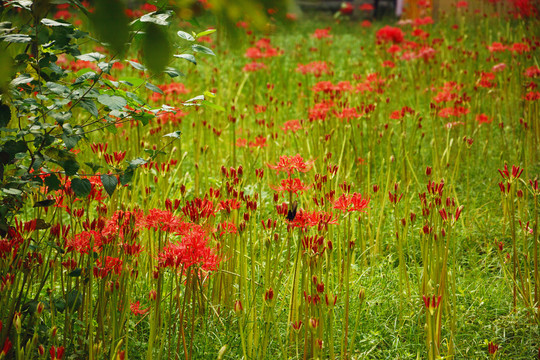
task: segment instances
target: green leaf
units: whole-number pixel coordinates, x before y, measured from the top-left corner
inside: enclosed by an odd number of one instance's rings
[[[66,121],[67,121],[71,118],[72,114],[71,111],[66,111],[68,112],[51,112],[50,116],[59,124],[61,125]]]
[[[48,189],[48,192],[53,191],[59,190],[61,185],[61,183],[60,181],[55,174],[50,174],[50,175],[46,177],[44,182]]]
[[[72,176],[76,174],[79,169],[80,168],[78,163],[74,160],[66,160],[68,161],[61,162],[60,165],[65,171],[65,174],[68,176]]]
[[[197,64],[196,60],[194,56],[190,54],[176,54],[172,56],[184,59],[196,65]]]
[[[108,44],[112,50],[121,54],[125,53],[125,45],[129,40],[129,21],[125,13],[125,7],[121,0],[96,0],[94,13],[90,17],[92,23],[97,36],[100,40]]]
[[[225,111],[225,108],[222,106],[212,103],[208,101],[203,101],[203,106],[205,106],[221,112]]]
[[[57,95],[62,95],[60,96],[66,97],[69,92],[70,92],[69,88],[61,84],[60,84],[53,82],[48,82],[44,85],[49,89],[49,91]]]
[[[82,268],[77,268],[75,269],[66,275],[68,275],[70,277],[80,277],[82,273]]]
[[[113,96],[105,94],[103,94],[98,96],[97,100],[98,102],[112,110],[118,110],[122,109],[127,105],[127,101],[123,97],[117,96]]]
[[[60,22],[55,20],[44,18],[41,21],[42,24],[46,26],[57,27],[55,26],[60,26],[67,27],[72,26],[72,24],[65,22]]]
[[[145,78],[135,77],[125,77],[120,80],[121,83],[130,84],[129,86],[135,86],[137,87],[143,84],[145,80],[143,79]]]
[[[98,61],[106,57],[105,55],[98,52],[90,52],[92,53],[88,53],[76,56],[76,57],[78,60],[89,61]]]
[[[147,67],[155,74],[162,72],[170,61],[171,53],[171,46],[166,31],[160,26],[153,23],[148,23],[145,29],[145,33],[142,45],[143,58]]]
[[[66,299],[67,310],[74,311],[76,310],[81,306],[83,298],[82,294],[79,290],[75,289],[73,289],[67,294]]]
[[[179,37],[188,41],[195,41],[195,38],[193,36],[186,32],[182,31],[178,31],[177,34]]]
[[[212,50],[205,46],[199,44],[195,44],[193,45],[192,46],[192,50],[195,52],[207,54],[214,56],[215,56],[215,54]]]
[[[33,81],[34,79],[31,75],[27,74],[21,74],[16,78],[12,80],[10,84],[13,86],[17,86],[23,84],[27,84]]]
[[[84,198],[88,196],[90,194],[91,190],[91,184],[89,180],[88,179],[74,178],[73,178],[71,182],[71,187],[75,194],[78,198]]]
[[[76,135],[69,135],[65,133],[63,133],[61,137],[64,142],[65,145],[68,151],[74,148],[77,144],[81,138],[80,136]]]
[[[160,88],[155,85],[148,82],[145,85],[146,88],[154,92],[155,92],[159,93],[163,95],[164,93]]]
[[[147,69],[143,65],[137,62],[129,60],[126,60],[131,66],[140,71],[144,71]]]
[[[134,172],[133,168],[129,167],[131,168],[126,169],[120,176],[120,182],[122,186],[124,186],[130,182],[131,182]]]
[[[196,37],[196,38],[200,38],[200,37],[209,35],[217,31],[216,29],[210,29],[203,31],[197,34]]]
[[[3,188],[1,189],[5,194],[10,195],[17,196],[22,195],[22,191],[18,189],[12,188]]]
[[[139,20],[142,22],[148,23],[152,23],[157,25],[166,26],[170,23],[166,20],[170,17],[170,13],[160,13],[152,12],[142,16]]]
[[[78,85],[89,79],[96,80],[100,76],[93,71],[89,71],[76,78],[75,83],[74,81],[73,85]]]
[[[176,132],[169,133],[163,136],[164,137],[180,138],[181,134],[181,131],[174,131]]]
[[[21,34],[10,34],[1,37],[1,40],[6,42],[15,43],[26,43],[31,41],[32,39],[29,35]]]
[[[139,157],[140,158],[136,158],[130,161],[129,162],[129,167],[133,169],[134,169],[147,163],[147,161],[146,160]]]
[[[118,178],[114,175],[110,175],[104,174],[100,176],[101,181],[106,192],[110,195],[111,197],[114,192],[118,183]]]
[[[180,72],[176,69],[171,67],[166,67],[164,71],[163,72],[170,76],[172,78],[179,76],[185,76],[184,74]]]
[[[34,203],[34,208],[39,207],[48,207],[56,203],[56,201],[52,199],[47,199],[45,200],[39,201]]]
[[[0,104],[0,127],[7,127],[11,119],[11,111],[9,106],[4,104]]]
[[[98,117],[98,110],[96,105],[95,102],[90,99],[86,98],[82,98],[84,99],[81,99],[78,105],[87,111],[93,116],[96,118]]]

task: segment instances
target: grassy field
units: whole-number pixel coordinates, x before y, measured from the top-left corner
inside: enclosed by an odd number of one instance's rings
[[[429,16],[396,24],[388,19],[376,22],[313,15],[272,24],[265,33],[239,21],[236,31],[222,29],[210,15],[200,19],[198,26],[186,23],[171,25],[171,36],[178,40],[177,55],[196,41],[216,54],[197,54],[197,65],[178,57],[171,64],[186,77],[153,76],[128,61],[119,62],[102,78],[117,84],[111,92],[130,91],[142,100],[139,112],[161,109],[147,125],[130,119],[111,121],[120,111],[99,119],[106,130],[87,134],[74,150],[82,165],[76,176],[89,179],[93,189],[86,198],[77,198],[61,174],[62,190],[37,192],[20,212],[14,232],[2,240],[2,339],[10,338],[13,345],[6,356],[45,358],[52,346],[63,349],[65,359],[93,358],[278,359],[533,359],[540,355],[540,289],[538,265],[538,176],[540,172],[539,20],[498,14],[485,3],[484,14],[455,7],[434,22]],[[139,162],[131,182],[108,195],[99,173],[113,174],[128,161]],[[87,62],[59,54],[58,66],[72,71],[62,80],[68,83],[97,67],[97,61]],[[212,104],[188,106],[189,100],[203,93]],[[45,229],[30,225],[32,219],[42,219],[52,227]],[[88,122],[76,107],[70,122]],[[54,207],[32,207],[45,199],[54,200]],[[34,259],[24,270],[14,259]],[[87,50],[108,54],[104,48],[86,44]],[[214,26],[218,29],[190,39],[192,35]],[[56,169],[42,169],[43,178]]]

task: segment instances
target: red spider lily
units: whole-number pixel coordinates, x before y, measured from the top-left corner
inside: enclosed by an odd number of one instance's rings
[[[182,219],[176,216],[171,212],[166,210],[156,209],[149,209],[148,215],[142,217],[137,220],[139,228],[151,229],[155,230],[159,230],[172,233],[175,233],[179,231],[183,228],[184,222]]]
[[[457,9],[461,8],[465,8],[464,9],[468,8],[468,2],[466,1],[458,1],[455,5]]]
[[[343,210],[341,211],[345,212],[358,211],[363,212],[367,207],[370,201],[369,197],[364,199],[360,193],[355,193],[351,195],[344,194],[339,197],[334,203],[333,209]]]
[[[387,25],[380,29],[376,33],[376,38],[378,43],[393,43],[397,44],[402,43],[404,39],[404,35],[403,31],[399,28],[393,27]]]
[[[374,6],[372,4],[368,3],[365,3],[359,6],[359,8],[360,10],[365,11],[370,11],[374,10]]]
[[[207,234],[201,229],[197,229],[190,233],[183,236],[180,242],[167,245],[158,255],[158,263],[160,268],[170,267],[176,269],[182,269],[185,271],[194,266],[206,271],[212,271],[216,269],[220,261],[213,249],[207,246]]]
[[[490,52],[503,52],[507,50],[506,46],[499,42],[493,42],[492,44],[487,47]]]
[[[301,180],[296,178],[292,179],[293,178],[287,178],[289,179],[285,179],[281,180],[280,186],[276,186],[270,185],[270,187],[274,190],[278,192],[284,192],[293,193],[297,195],[298,192],[303,192],[311,187],[304,184]]]
[[[83,231],[77,234],[72,238],[66,240],[65,245],[65,251],[69,253],[73,251],[77,252],[81,254],[88,254],[90,249],[91,238],[94,237],[94,252],[101,252],[102,245],[106,242],[104,237],[99,232],[93,231]]]
[[[205,198],[203,199],[197,198],[191,201],[187,201],[185,206],[181,209],[185,216],[189,217],[192,222],[197,223],[202,219],[207,219],[211,216],[215,216],[214,204],[209,200]]]
[[[294,219],[289,225],[292,227],[300,228],[305,230],[309,227],[315,227],[323,229],[328,227],[328,225],[333,224],[338,224],[338,219],[333,216],[335,215],[329,212],[319,211],[315,211],[311,212],[300,210]]]
[[[340,13],[344,15],[348,15],[352,14],[354,10],[354,6],[349,2],[343,2],[340,7]]]
[[[540,92],[536,91],[538,92],[530,91],[532,92],[529,92],[525,95],[523,97],[524,100],[529,101],[535,101],[540,99]]]
[[[305,160],[298,154],[293,156],[287,156],[285,155],[280,157],[278,162],[274,165],[268,163],[267,166],[272,169],[276,171],[278,175],[280,171],[281,172],[286,172],[289,177],[296,171],[304,173],[308,172],[312,168],[314,160],[303,161]]]
[[[531,78],[535,78],[539,76],[540,76],[540,69],[537,65],[533,65],[533,66],[527,68],[524,73],[525,76]]]
[[[371,27],[372,24],[371,23],[369,20],[364,20],[361,22],[361,26],[365,28],[367,28]]]
[[[228,213],[229,213],[233,210],[239,209],[241,205],[236,199],[229,199],[225,200],[222,200],[218,205],[215,211],[219,211],[224,210]]]
[[[494,65],[491,70],[493,71],[491,72],[501,72],[505,70],[507,66],[505,63],[501,63]]]
[[[489,354],[494,355],[496,354],[499,348],[499,345],[494,343],[491,340],[488,344],[488,350]]]
[[[282,130],[286,133],[289,131],[296,133],[297,131],[302,129],[302,126],[299,120],[288,120],[290,121],[286,121],[281,127]]]
[[[345,108],[340,112],[338,112],[334,111],[334,114],[337,118],[342,119],[350,120],[352,119],[359,118],[363,115],[357,112],[356,108]]]
[[[508,49],[512,52],[516,53],[521,54],[525,52],[529,52],[530,51],[530,47],[527,44],[523,43],[515,43]]]
[[[296,72],[298,72],[304,75],[308,74],[312,74],[316,77],[320,77],[323,74],[328,74],[329,72],[328,66],[326,62],[327,61],[315,61],[304,65],[303,64],[299,64],[297,65]]]
[[[133,315],[143,315],[147,313],[150,309],[150,307],[149,307],[145,309],[140,309],[140,301],[135,302],[130,304],[130,309]]]
[[[480,114],[476,116],[476,121],[480,124],[488,124],[492,122],[493,120],[493,118],[489,118],[487,115],[483,114]]]
[[[243,72],[258,72],[256,71],[267,69],[268,67],[263,63],[255,62],[255,61],[245,65],[242,69]]]
[[[107,255],[103,264],[100,258],[96,261],[96,265],[93,270],[94,277],[102,279],[106,277],[112,273],[119,276],[121,274],[123,267],[123,262],[121,259],[112,257]]]
[[[2,351],[0,351],[0,359],[4,358],[10,350],[12,348],[12,344],[9,338],[7,337],[3,345]]]
[[[63,346],[61,346],[57,348],[54,346],[53,345],[50,349],[51,360],[60,360],[62,359],[64,355],[65,349]]]
[[[257,137],[254,140],[249,142],[249,147],[255,147],[262,148],[268,146],[267,143],[267,139],[265,136],[261,135]]]
[[[218,232],[219,232],[219,236],[222,236],[226,234],[237,234],[237,228],[234,223],[230,222],[224,222],[220,224],[219,224],[217,228]]]
[[[515,18],[534,18],[538,16],[538,11],[537,2],[529,0],[510,0],[511,4],[512,2],[513,9],[511,12]]]
[[[503,170],[498,170],[502,177],[510,182],[511,181],[520,177],[524,169],[520,169],[520,167],[513,165],[512,164],[512,169],[511,173],[509,172],[507,163],[506,165],[505,163]]]
[[[332,36],[330,33],[331,28],[329,26],[328,28],[322,29],[316,29],[314,33],[310,36],[313,38],[320,39],[327,38],[331,38]]]
[[[309,236],[304,236],[301,241],[304,251],[304,253],[308,253],[311,255],[319,254],[323,254],[325,250],[324,236],[320,236],[314,235],[314,236],[307,237]]]
[[[237,315],[241,315],[242,314],[244,309],[243,308],[242,302],[240,300],[236,300],[234,306],[234,310]]]
[[[430,313],[432,315],[434,314],[435,310],[439,307],[442,297],[440,294],[439,296],[433,295],[431,299],[429,296],[423,295],[423,298],[424,304],[426,308]]]

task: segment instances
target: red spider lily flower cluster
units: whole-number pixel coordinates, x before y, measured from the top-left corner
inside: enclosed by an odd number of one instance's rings
[[[479,124],[488,124],[492,122],[493,120],[493,118],[489,118],[487,115],[483,114],[480,114],[476,116],[476,120],[478,123]]]
[[[391,43],[398,44],[404,42],[404,34],[401,29],[396,27],[392,27],[387,25],[380,29],[376,33],[376,37],[377,43]]]
[[[145,309],[140,309],[140,301],[136,301],[136,302],[130,304],[130,309],[132,313],[132,314],[140,316],[146,314],[150,309],[150,307],[149,307]]]
[[[510,172],[506,163],[503,170],[500,169],[498,170],[501,175],[503,179],[499,184],[500,189],[503,194],[509,194],[511,189],[511,184],[520,177],[524,169],[514,165],[512,165],[512,170]],[[504,181],[506,182],[506,187],[504,182]]]
[[[267,38],[263,38],[256,42],[255,47],[248,48],[245,53],[245,57],[254,60],[279,56],[283,54],[283,51],[278,48],[274,48],[271,44],[270,39]]]
[[[298,64],[296,70],[296,72],[298,72],[304,75],[308,74],[312,74],[317,78],[324,74],[328,74],[330,71],[328,67],[328,65],[326,61],[313,61],[313,62],[303,65],[305,64]]]
[[[298,192],[303,192],[309,189],[311,186],[304,184],[300,179],[296,178],[289,178],[281,180],[280,185],[280,186],[269,185],[275,191],[283,193],[284,192],[293,193],[298,196]]]
[[[266,65],[266,64],[254,61],[245,65],[242,69],[243,72],[257,72],[261,70],[264,70],[268,68]]]
[[[282,129],[284,133],[287,133],[289,131],[295,133],[303,128],[301,123],[300,120],[289,120],[285,122],[284,122],[280,129]]]
[[[441,295],[438,296],[434,295],[430,298],[429,296],[423,295],[423,300],[425,307],[429,312],[432,316],[438,308],[442,299]]]
[[[493,356],[496,355],[497,352],[499,348],[499,345],[494,343],[495,342],[490,341],[488,344],[488,350],[489,354]]]
[[[350,212],[355,211],[364,212],[367,208],[369,204],[370,200],[369,198],[363,198],[360,193],[355,193],[351,195],[347,194],[341,195],[334,203],[333,209],[343,210],[341,211],[346,212]]]
[[[342,15],[350,15],[352,14],[354,10],[354,6],[349,2],[342,2],[339,10]]]
[[[294,219],[289,225],[292,228],[300,228],[306,231],[308,228],[315,227],[320,230],[327,229],[329,225],[338,224],[338,219],[334,217],[334,214],[330,212],[318,211],[309,212],[309,211],[300,210]]]
[[[214,271],[218,266],[220,261],[214,250],[208,246],[208,238],[206,232],[200,228],[195,228],[189,233],[184,235],[180,242],[169,243],[158,255],[158,263],[160,268],[172,268],[176,270],[183,270],[184,272],[192,268],[192,267],[206,271]]]
[[[283,172],[287,173],[289,177],[295,172],[300,172],[305,173],[311,170],[314,161],[312,160],[305,161],[299,154],[292,156],[287,156],[285,155],[280,157],[278,162],[274,165],[270,163],[266,165],[271,169],[276,170],[277,174],[279,174],[279,172]]]
[[[62,346],[61,346],[57,348],[55,346],[51,346],[50,350],[51,360],[59,360],[63,359],[65,348]]]
[[[328,28],[320,29],[316,29],[314,33],[310,36],[313,38],[317,39],[332,38],[332,36],[330,33],[331,29],[329,26]]]
[[[95,278],[103,279],[109,275],[109,274],[113,274],[118,276],[121,274],[123,266],[123,262],[121,259],[109,256],[106,256],[104,263],[101,259],[96,260],[96,265],[93,269],[93,274]]]

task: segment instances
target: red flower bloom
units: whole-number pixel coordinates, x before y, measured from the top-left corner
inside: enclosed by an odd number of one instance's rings
[[[276,186],[270,185],[271,188],[276,191],[281,192],[288,192],[293,193],[297,195],[298,192],[302,192],[310,188],[310,186],[306,186],[300,179],[295,178],[293,179],[289,178],[287,179],[283,179],[280,184],[280,186]]]
[[[304,65],[302,64],[298,64],[296,70],[296,72],[300,72],[304,75],[308,74],[312,74],[316,77],[320,77],[323,74],[328,74],[329,71],[327,63],[324,61],[315,61]]]
[[[313,165],[313,160],[306,161],[298,154],[290,157],[285,155],[280,157],[279,161],[276,165],[268,164],[266,165],[270,168],[277,171],[278,175],[281,170],[282,171],[287,173],[289,177],[296,171],[305,173],[311,169]]]
[[[299,120],[288,120],[290,121],[286,121],[281,128],[286,134],[288,131],[292,131],[294,133],[303,128]]]
[[[330,38],[333,36],[330,33],[331,28],[329,26],[328,28],[322,29],[316,29],[314,33],[310,36],[317,39]]]
[[[488,117],[488,116],[484,114],[480,114],[476,116],[476,121],[480,124],[486,123],[487,124],[491,123],[493,120],[493,119]]]
[[[130,305],[130,309],[133,315],[143,315],[147,313],[150,309],[150,307],[149,307],[146,309],[140,309],[140,301],[136,301],[138,302],[132,303]]]
[[[400,28],[392,27],[387,25],[377,31],[376,36],[378,43],[387,43],[391,42],[396,44],[399,43],[403,42],[404,38],[404,34],[402,30]]]
[[[170,267],[176,269],[182,269],[186,270],[194,266],[206,271],[212,271],[216,269],[220,262],[218,257],[215,253],[213,249],[207,246],[207,235],[202,229],[198,229],[184,236],[180,242],[167,245],[162,252],[158,254],[158,262],[160,268]]]

